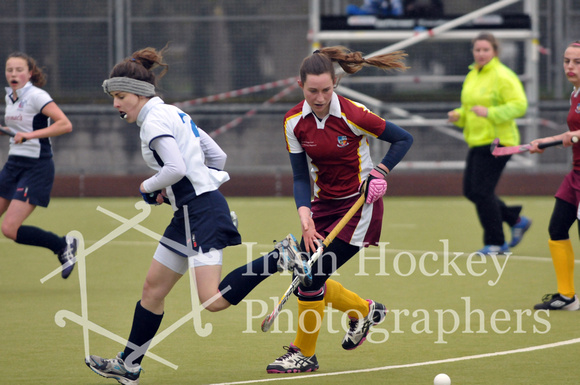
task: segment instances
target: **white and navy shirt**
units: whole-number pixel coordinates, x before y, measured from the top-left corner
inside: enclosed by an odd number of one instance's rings
[[[217,190],[220,186],[229,179],[228,173],[216,168],[225,164],[225,154],[209,136],[195,125],[190,116],[175,106],[166,104],[158,97],[154,97],[145,104],[139,114],[136,122],[140,129],[141,146],[143,158],[149,167],[157,171],[157,174],[143,182],[144,189],[149,192],[166,188],[167,194],[175,211],[192,199],[206,192]],[[170,163],[175,172],[170,172],[164,169],[166,163]],[[159,155],[163,150],[163,156]]]
[[[6,96],[5,125],[10,128],[15,132],[19,132],[26,133],[45,128],[50,125],[48,117],[41,112],[44,107],[53,101],[50,95],[45,91],[35,86],[28,82],[25,86],[17,91],[17,99],[14,100],[13,90],[9,87],[6,87]],[[51,143],[49,138],[35,139],[30,139],[23,143],[16,145],[11,137],[9,155],[21,156],[38,159],[39,158],[48,158],[52,157]]]

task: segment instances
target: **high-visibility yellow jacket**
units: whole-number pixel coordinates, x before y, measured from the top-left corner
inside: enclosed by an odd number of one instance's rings
[[[470,70],[464,81],[461,96],[461,107],[455,110],[461,118],[453,124],[462,128],[465,139],[469,147],[476,147],[491,144],[495,138],[499,138],[502,145],[507,146],[520,145],[520,134],[514,119],[522,116],[526,113],[528,102],[523,86],[516,74],[495,57],[480,69],[473,64],[469,66]],[[488,111],[487,117],[478,117],[471,109],[477,105],[487,107]]]

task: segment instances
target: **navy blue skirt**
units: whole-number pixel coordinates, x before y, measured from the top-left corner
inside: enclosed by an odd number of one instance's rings
[[[188,250],[204,253],[214,249],[219,250],[229,246],[241,244],[241,237],[232,221],[228,204],[221,192],[215,190],[196,197],[175,212],[171,222],[164,232],[164,237],[177,243],[182,246],[178,248],[163,239],[159,242],[171,250],[185,257],[192,255]],[[186,208],[191,236],[186,235],[185,217]],[[187,244],[188,238],[192,241],[191,245]]]
[[[11,155],[0,173],[0,196],[8,200],[18,200],[29,203],[36,206],[45,207],[49,206],[51,191],[53,186],[55,174],[55,167],[52,157],[48,158],[31,158]]]

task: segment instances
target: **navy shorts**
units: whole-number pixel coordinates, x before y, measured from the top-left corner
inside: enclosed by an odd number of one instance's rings
[[[36,206],[47,207],[50,201],[50,196],[54,181],[55,173],[55,166],[52,158],[42,158],[38,159],[19,156],[9,156],[7,161],[0,174],[0,197],[10,200],[18,200],[29,203]]]
[[[229,246],[241,244],[241,237],[233,223],[231,217],[229,207],[226,200],[220,192],[215,190],[196,197],[187,203],[187,210],[192,243],[191,248],[187,243],[188,236],[186,236],[185,215],[184,207],[181,207],[175,212],[171,222],[165,231],[163,236],[183,246],[178,248],[163,240],[159,243],[185,257],[192,255],[188,250],[192,249],[196,251],[205,253],[213,249],[219,250]]]

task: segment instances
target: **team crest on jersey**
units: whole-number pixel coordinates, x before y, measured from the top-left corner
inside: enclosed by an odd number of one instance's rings
[[[580,113],[580,103],[578,104],[577,105],[575,109],[575,112],[578,113]]]
[[[338,136],[337,138],[338,144],[336,145],[340,148],[345,147],[349,144],[347,136]]]

